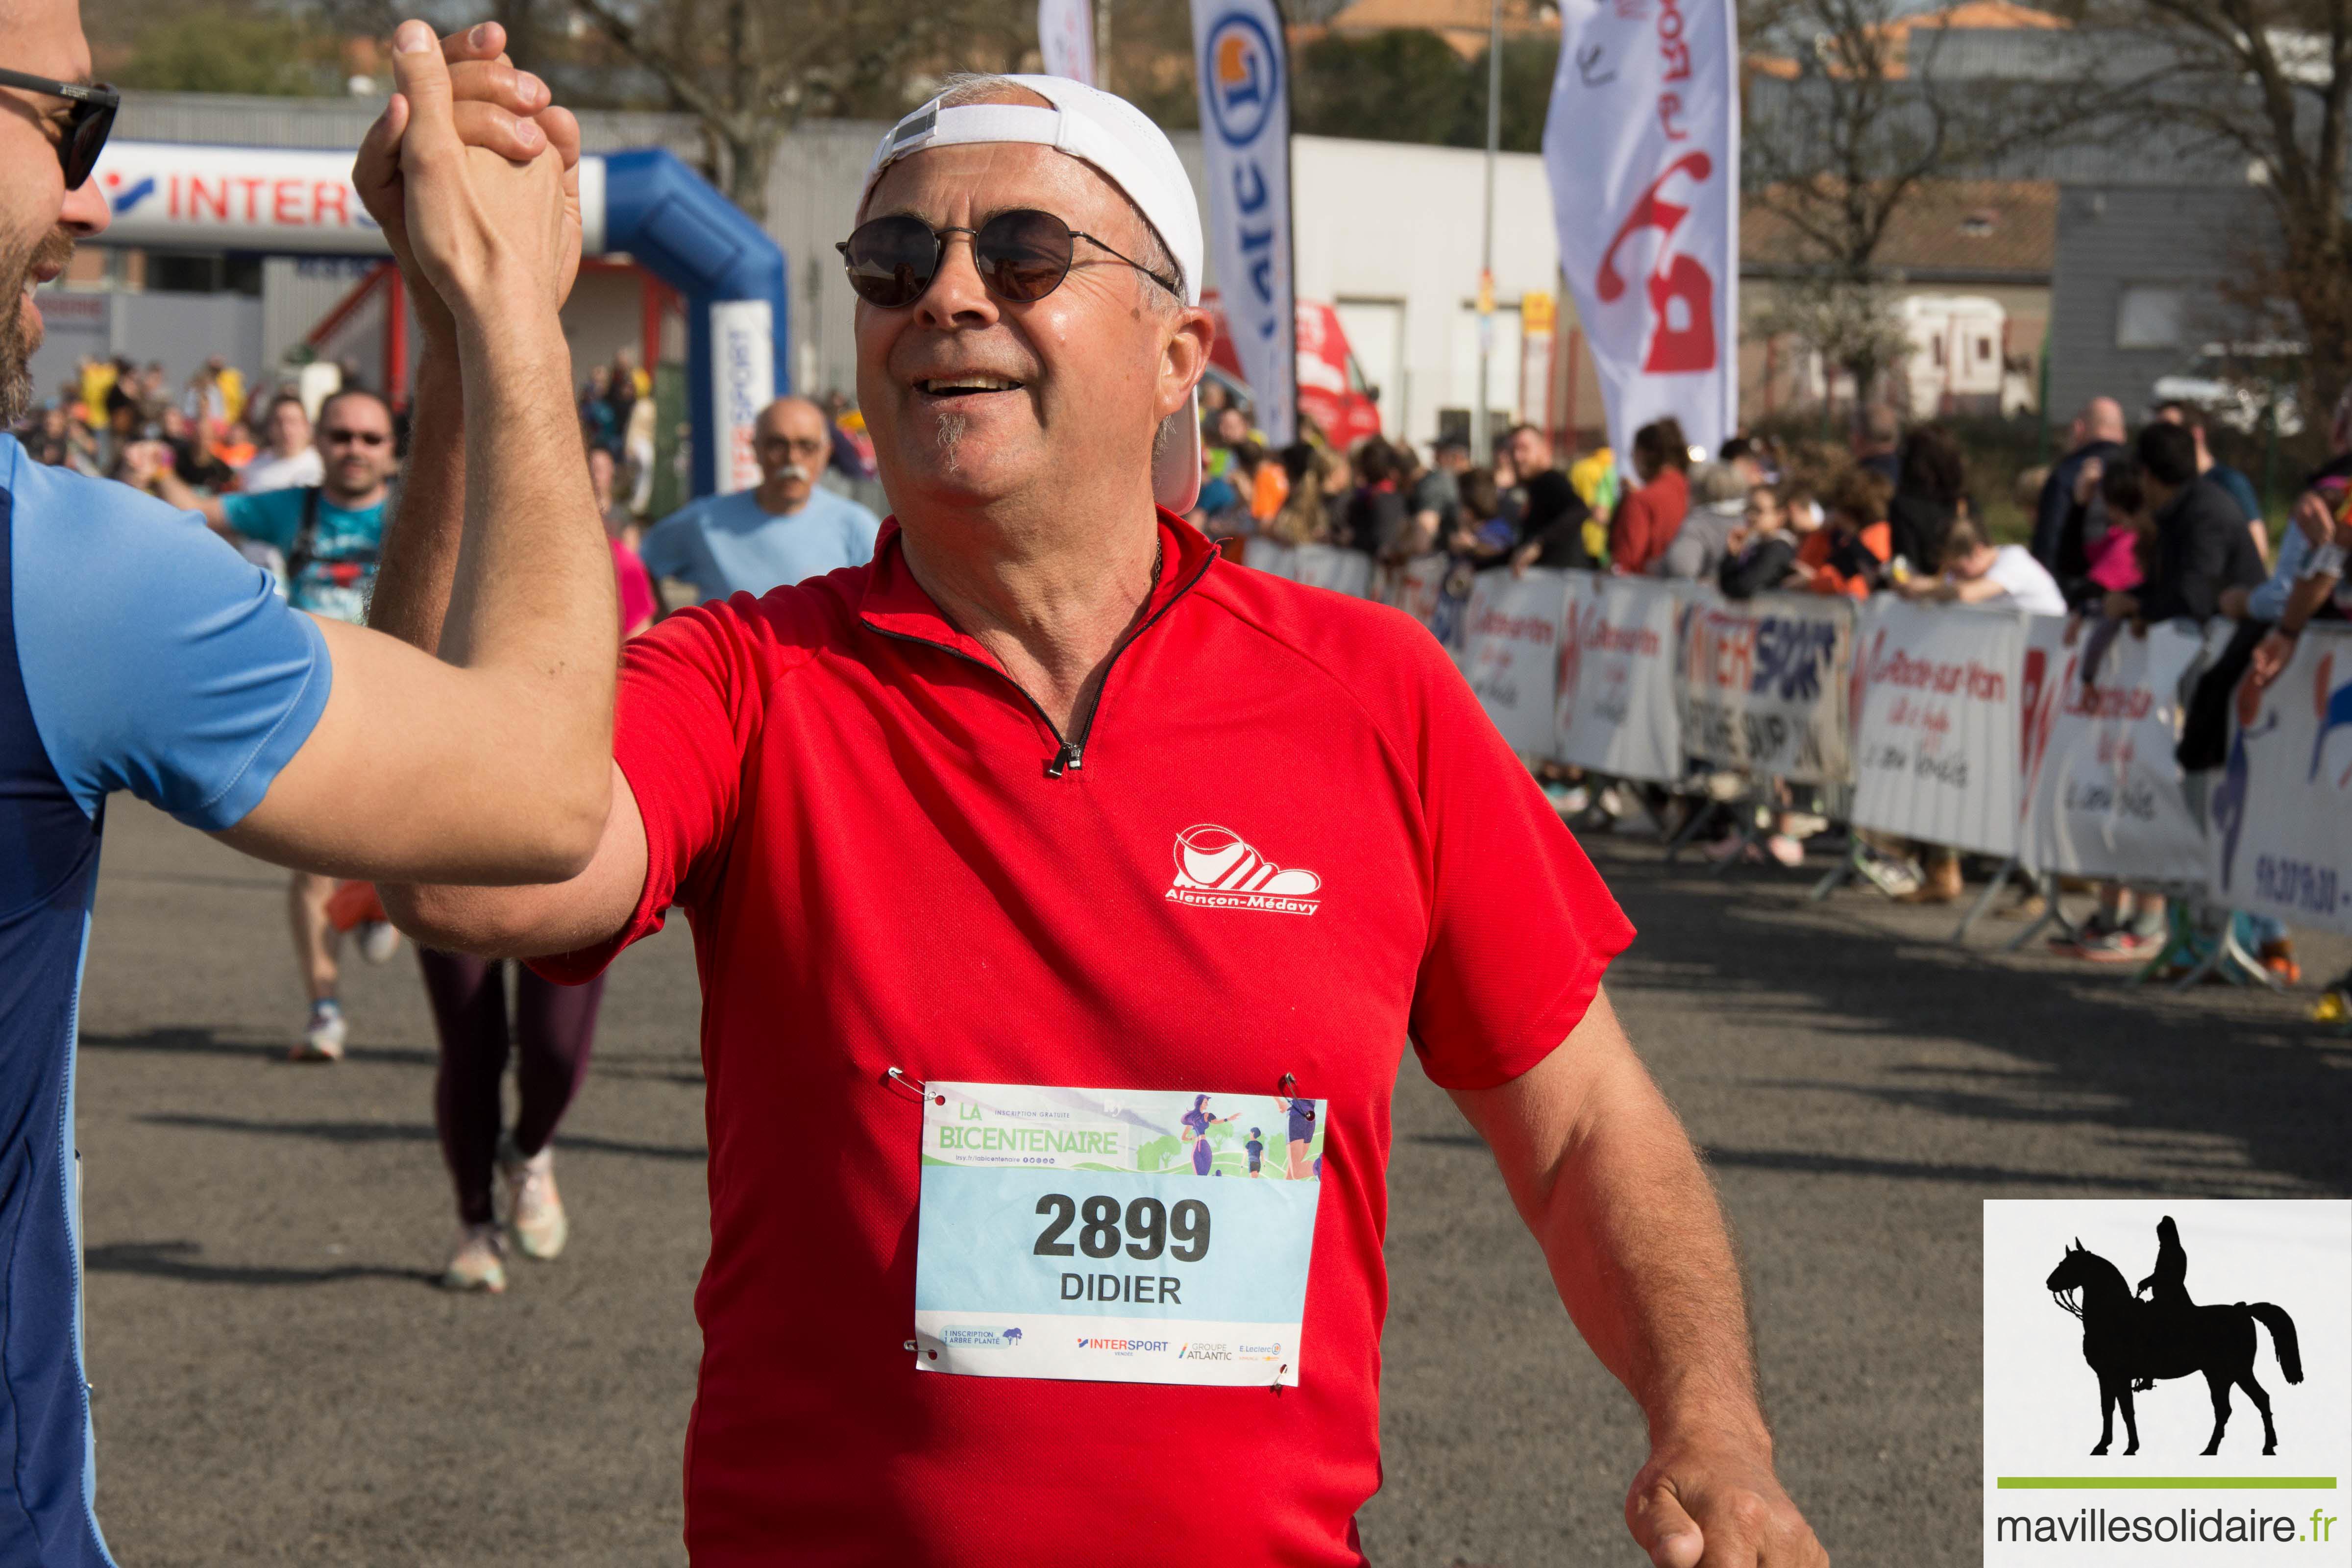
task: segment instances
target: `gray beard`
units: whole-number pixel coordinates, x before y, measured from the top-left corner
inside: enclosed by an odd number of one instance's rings
[[[942,453],[945,471],[952,475],[959,470],[959,448],[968,427],[966,418],[960,415],[941,416],[937,437]]]

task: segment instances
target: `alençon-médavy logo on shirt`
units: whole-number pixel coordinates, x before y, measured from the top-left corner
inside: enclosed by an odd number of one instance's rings
[[[1177,872],[1167,899],[1193,906],[1312,915],[1319,906],[1320,878],[1312,870],[1276,866],[1232,830],[1218,825],[1200,824],[1185,828],[1175,837],[1174,856]]]

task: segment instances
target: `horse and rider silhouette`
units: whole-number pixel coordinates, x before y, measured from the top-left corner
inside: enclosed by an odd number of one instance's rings
[[[2209,1385],[2215,1423],[2202,1455],[2216,1455],[2231,1414],[2230,1386],[2242,1387],[2263,1417],[2265,1456],[2276,1453],[2277,1439],[2268,1394],[2253,1375],[2257,1321],[2269,1329],[2277,1358],[2288,1384],[2301,1383],[2303,1375],[2296,1330],[2288,1312],[2270,1302],[2199,1307],[2185,1288],[2188,1260],[2176,1223],[2168,1215],[2158,1225],[2158,1248],[2155,1270],[2133,1290],[2118,1269],[2075,1240],[2044,1282],[2059,1306],[2082,1321],[2084,1357],[2098,1376],[2103,1421],[2101,1438],[2090,1453],[2104,1457],[2111,1447],[2115,1412],[2120,1405],[2128,1437],[2126,1457],[2140,1450],[2133,1395],[2159,1381],[2201,1373]]]

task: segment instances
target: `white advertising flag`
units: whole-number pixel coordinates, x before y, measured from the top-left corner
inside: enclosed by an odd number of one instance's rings
[[[755,448],[757,416],[776,397],[772,307],[767,300],[719,300],[709,305],[711,345],[712,408],[717,427],[710,437],[716,442],[715,493],[725,494],[757,487],[761,477]]]
[[[1283,19],[1276,0],[1192,0],[1203,152],[1208,182],[1211,253],[1235,353],[1255,401],[1256,423],[1276,448],[1296,440],[1296,363],[1289,175],[1290,97]]]
[[[1038,28],[1044,73],[1097,86],[1094,32],[1091,0],[1038,0]]]
[[[1612,443],[1622,458],[1635,429],[1663,416],[1675,416],[1690,441],[1713,451],[1737,424],[1739,101],[1734,0],[1563,0],[1561,50],[1542,142],[1562,263],[1602,387]]]

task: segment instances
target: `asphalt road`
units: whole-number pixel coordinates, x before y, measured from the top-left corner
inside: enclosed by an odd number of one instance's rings
[[[117,798],[87,974],[79,1104],[101,1522],[123,1563],[655,1563],[681,1562],[678,1463],[698,1346],[689,1300],[707,1244],[694,972],[682,926],[626,955],[609,986],[594,1071],[558,1143],[574,1241],[556,1265],[521,1264],[504,1299],[454,1298],[432,1285],[454,1230],[429,1115],[433,1039],[412,957],[350,973],[351,1059],[331,1069],[279,1061],[300,1012],[283,925],[283,876]],[[1996,957],[1990,925],[1966,952],[1943,942],[1953,919],[1853,892],[1811,906],[1795,874],[1751,870],[1722,883],[1644,845],[1602,842],[1595,853],[1643,934],[1611,976],[1619,1008],[1714,1164],[1750,1269],[1757,1336],[1783,1476],[1840,1563],[1958,1565],[1979,1562],[1980,1199],[2035,1195],[2340,1195],[2352,1189],[2344,1110],[2352,1042],[2300,1022],[2304,998],[2134,990],[2116,973],[2043,956]],[[1639,1563],[1619,1521],[1622,1489],[1643,1457],[1638,1413],[1576,1338],[1481,1146],[1409,1058],[1397,1089],[1384,1401],[1387,1486],[1361,1519],[1375,1563],[1507,1568]],[[2313,941],[2306,966],[2341,968],[2352,943]]]

